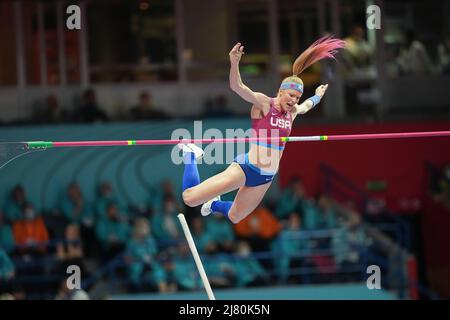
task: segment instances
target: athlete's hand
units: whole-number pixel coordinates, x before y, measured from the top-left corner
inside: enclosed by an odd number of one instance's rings
[[[241,43],[237,43],[231,50],[229,54],[230,58],[230,62],[233,64],[234,63],[238,63],[244,53],[244,46],[241,46]]]
[[[324,95],[328,87],[328,84],[324,85],[320,85],[320,86],[316,88],[315,93],[317,95],[321,97],[321,99]]]

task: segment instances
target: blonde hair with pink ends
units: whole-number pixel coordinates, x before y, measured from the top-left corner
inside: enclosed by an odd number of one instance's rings
[[[338,53],[338,49],[341,49],[345,47],[345,41],[335,38],[331,36],[326,36],[319,39],[315,42],[309,47],[299,56],[298,56],[293,65],[293,75],[297,76],[310,66],[316,62],[323,59],[328,58],[334,59],[336,54]]]

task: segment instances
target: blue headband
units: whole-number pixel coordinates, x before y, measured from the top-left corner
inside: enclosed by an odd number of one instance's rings
[[[299,83],[293,82],[285,82],[281,84],[280,89],[290,89],[295,90],[301,93],[303,93],[303,85]]]

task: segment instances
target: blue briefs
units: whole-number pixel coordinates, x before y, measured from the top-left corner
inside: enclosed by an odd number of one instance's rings
[[[246,177],[245,186],[253,187],[261,185],[268,183],[272,181],[276,173],[270,172],[265,171],[257,167],[249,162],[247,153],[243,154],[239,154],[234,160],[234,162],[238,163],[244,172]]]

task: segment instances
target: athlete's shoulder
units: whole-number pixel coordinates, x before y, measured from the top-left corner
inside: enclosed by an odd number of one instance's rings
[[[262,109],[267,109],[270,105],[271,102],[271,98],[263,93],[259,92],[255,92],[256,98],[256,103],[253,105],[257,108]]]
[[[258,103],[256,103],[252,106],[257,109],[258,109],[262,112],[264,116],[270,111],[272,102],[270,101],[272,101],[270,97],[262,93],[257,92],[258,100],[257,98]]]

